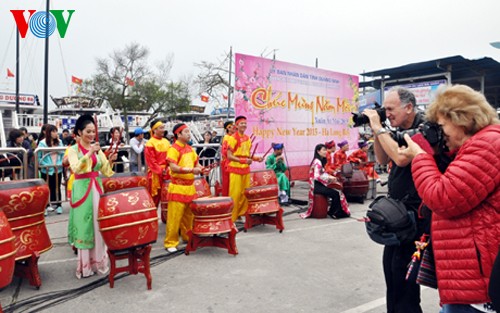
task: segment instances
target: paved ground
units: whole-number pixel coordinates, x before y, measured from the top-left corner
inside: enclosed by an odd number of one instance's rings
[[[169,256],[161,247],[166,230],[161,226],[157,244],[153,246],[152,263],[153,289],[148,291],[144,275],[121,275],[114,288],[110,288],[106,277],[98,276],[80,280],[75,278],[76,258],[66,242],[67,206],[63,215],[50,215],[47,219],[47,227],[55,247],[41,256],[39,266],[43,284],[38,291],[26,282],[15,277],[11,285],[0,291],[0,302],[6,312],[208,312],[308,312],[377,313],[385,312],[385,287],[381,265],[382,246],[375,244],[367,237],[363,224],[355,220],[365,214],[369,200],[363,204],[351,203],[352,217],[344,220],[320,219],[301,220],[297,213],[301,208],[297,206],[285,207],[285,231],[281,234],[270,226],[261,226],[237,234],[238,256],[233,256],[218,248],[202,248],[187,256],[180,252]],[[425,287],[422,291],[422,305],[425,312],[439,312],[437,291]],[[305,200],[307,196],[307,187],[300,182],[292,191],[292,197]]]

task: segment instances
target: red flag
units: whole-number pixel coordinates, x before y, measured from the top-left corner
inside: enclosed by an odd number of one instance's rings
[[[78,85],[82,85],[83,81],[83,80],[74,76],[73,75],[71,80],[72,82],[73,83]]]
[[[201,95],[201,101],[206,102],[210,101],[209,100],[209,96],[203,95]]]
[[[126,85],[131,86],[131,87],[135,86],[135,81],[128,77],[126,77],[125,82],[126,80]]]
[[[14,73],[9,69],[7,67],[7,77],[15,77]]]
[[[224,100],[228,100],[228,96],[224,94],[222,94],[222,96]]]

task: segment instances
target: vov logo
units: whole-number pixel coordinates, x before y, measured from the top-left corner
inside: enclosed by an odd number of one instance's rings
[[[48,28],[48,36],[50,36],[54,33],[56,26],[61,38],[65,37],[71,18],[75,10],[67,10],[68,14],[67,22],[64,18],[63,15],[64,10],[50,10],[48,15],[49,19],[48,24],[46,21],[46,11],[27,10],[29,14],[28,20],[25,19],[24,13],[26,10],[10,10],[12,13],[21,37],[25,38],[28,28],[35,37],[42,38],[47,38],[47,26]]]

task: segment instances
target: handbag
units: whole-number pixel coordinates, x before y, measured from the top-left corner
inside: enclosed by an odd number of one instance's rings
[[[383,196],[379,196],[369,205],[369,209],[366,214],[365,223],[366,230],[370,238],[377,243],[388,246],[398,246],[402,244],[410,243],[415,240],[417,232],[415,213],[412,209],[408,210],[403,202],[399,200]]]
[[[406,278],[407,281],[411,281],[421,285],[437,289],[437,280],[435,268],[435,264],[431,241],[430,236],[424,233],[419,241],[414,241],[417,249],[413,255],[408,267]]]

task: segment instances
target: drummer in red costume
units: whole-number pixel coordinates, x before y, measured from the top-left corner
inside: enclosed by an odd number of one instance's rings
[[[368,178],[369,179],[375,179],[378,183],[380,180],[378,174],[374,171],[374,167],[373,163],[368,163],[368,156],[367,152],[369,148],[369,144],[366,142],[360,142],[358,145],[359,149],[355,151],[348,157],[348,161],[352,163],[359,164],[359,169],[364,171]]]
[[[334,160],[334,154],[336,150],[335,142],[336,141],[332,140],[330,141],[325,143],[325,146],[327,150],[327,154],[326,156],[327,162],[325,166],[325,169],[328,174],[333,175],[334,175],[336,171],[338,171],[339,170],[335,167]]]
[[[341,149],[334,153],[334,164],[335,168],[340,169],[341,169],[343,165],[348,163],[346,152],[349,148],[348,141],[344,140],[338,143],[338,147]]]
[[[194,175],[199,175],[202,171],[202,167],[199,163],[199,158],[194,149],[188,143],[191,138],[190,130],[186,124],[181,123],[174,126],[173,131],[176,142],[168,149],[167,157],[169,164],[171,178],[171,182],[168,189],[168,205],[167,228],[164,246],[168,252],[172,253],[177,251],[177,246],[179,243],[179,230],[180,228],[182,238],[187,241],[187,232],[192,229],[193,215],[189,206],[192,201],[196,198],[196,192],[194,184]]]
[[[228,139],[233,135],[235,131],[234,129],[234,125],[232,121],[226,121],[224,124],[224,128],[226,133],[224,137],[222,142],[221,153],[222,159],[221,163],[222,179],[222,196],[228,196],[229,192],[229,173],[227,170],[228,161],[227,157],[228,143]]]
[[[168,179],[167,158],[167,150],[169,149],[170,145],[169,141],[164,138],[165,126],[161,120],[156,120],[151,123],[151,137],[145,145],[144,152],[145,159],[148,169],[149,191],[153,199],[156,206],[158,206],[160,199],[162,186],[165,179]]]
[[[229,182],[229,195],[233,200],[234,204],[232,218],[233,222],[245,214],[248,206],[248,202],[244,193],[245,189],[250,186],[250,165],[253,161],[262,162],[263,158],[255,156],[251,157],[250,153],[252,143],[249,137],[245,133],[247,126],[246,116],[238,116],[235,120],[235,127],[237,131],[232,136],[228,138],[228,143],[227,156],[229,163],[226,170],[230,173]]]

